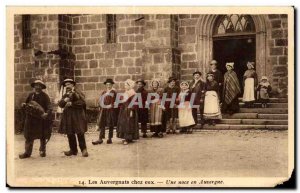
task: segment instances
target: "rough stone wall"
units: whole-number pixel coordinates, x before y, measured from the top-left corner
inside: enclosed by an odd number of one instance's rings
[[[197,25],[199,15],[184,14],[178,15],[128,15],[118,14],[117,19],[117,43],[106,43],[106,15],[31,15],[32,49],[22,49],[22,15],[16,15],[14,27],[15,67],[15,83],[16,103],[18,107],[32,89],[29,85],[30,80],[35,77],[41,78],[49,85],[47,91],[53,99],[57,93],[60,81],[66,77],[74,78],[78,83],[78,87],[86,94],[88,104],[94,107],[99,93],[104,87],[103,83],[106,78],[114,78],[117,90],[123,90],[123,82],[129,78],[136,80],[143,77],[147,82],[154,78],[162,79],[163,84],[171,75],[184,80],[191,80],[191,74],[197,70],[203,71],[203,65],[199,63],[200,59],[197,41],[198,36]],[[286,15],[267,15],[268,28],[266,36],[267,44],[267,54],[266,63],[272,72],[271,81],[275,89],[287,87],[287,20]],[[48,52],[54,50],[62,50],[67,54],[61,55],[44,54],[35,58],[34,53],[38,50]]]
[[[37,50],[42,50],[40,51],[47,52],[53,50],[58,49],[58,19],[57,15],[31,15],[31,30],[32,48],[28,49],[23,49],[22,44],[22,16],[17,14],[14,18],[14,41],[15,55],[14,59],[15,91],[15,103],[16,107],[19,107],[21,103],[25,100],[27,95],[32,89],[29,85],[30,81],[35,77],[40,78],[47,82],[53,81],[57,73],[57,67],[55,62],[57,60],[56,56],[46,56],[50,59],[55,59],[51,62],[42,61],[43,59],[35,57],[34,54]],[[52,96],[54,97],[55,85],[50,84],[46,91]]]
[[[180,74],[177,72],[180,72],[180,58],[178,54],[180,55],[180,51],[178,49],[178,16],[165,15],[161,14],[162,15],[149,15],[145,16],[145,47],[143,51],[143,63],[144,69],[143,74],[145,74],[144,79],[149,82],[152,79],[157,79],[161,80],[162,85],[166,83],[168,77],[173,76],[180,78]]]
[[[197,70],[201,71],[201,67],[198,61],[199,60],[197,57],[198,53],[197,46],[197,35],[196,33],[197,23],[199,16],[200,15],[182,14],[180,15],[179,16],[179,47],[181,51],[181,79],[186,80],[190,80],[191,78],[191,74]]]
[[[271,64],[273,88],[280,94],[285,95],[287,91],[287,87],[288,81],[287,77],[288,75],[288,26],[287,15],[268,15],[269,20],[271,27],[267,34],[268,48],[268,57],[267,62]]]
[[[135,80],[141,77],[142,59],[141,61],[144,36],[143,21],[134,21],[140,17],[140,15],[117,15],[117,39],[116,43],[106,43],[106,15],[80,15],[72,17],[72,31],[73,35],[72,42],[72,49],[76,57],[75,66],[75,79],[78,83],[78,87],[86,93],[88,105],[96,105],[97,98],[100,92],[104,87],[103,83],[106,78],[113,78],[116,83],[116,89],[123,89],[123,85],[125,80],[130,78]]]

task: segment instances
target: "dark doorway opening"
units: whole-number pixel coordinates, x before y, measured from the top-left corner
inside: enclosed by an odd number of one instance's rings
[[[255,50],[255,35],[252,36],[241,36],[229,37],[215,38],[213,42],[213,57],[218,63],[218,68],[223,74],[227,71],[226,70],[225,64],[228,62],[234,62],[234,70],[236,73],[239,79],[241,87],[242,87],[243,74],[247,69],[247,65],[246,65],[248,61],[255,62],[256,57]]]

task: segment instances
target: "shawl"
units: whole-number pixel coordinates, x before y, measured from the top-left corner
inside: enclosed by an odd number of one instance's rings
[[[230,104],[232,101],[237,95],[241,93],[241,91],[239,81],[235,72],[231,70],[232,71],[227,71],[224,76],[224,80],[223,95],[224,102],[227,104]]]

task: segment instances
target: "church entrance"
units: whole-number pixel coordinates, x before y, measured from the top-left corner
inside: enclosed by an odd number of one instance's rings
[[[225,64],[228,62],[234,62],[234,70],[236,73],[240,82],[241,88],[243,91],[242,85],[243,75],[247,68],[247,61],[256,62],[256,39],[255,26],[251,16],[247,15],[241,15],[234,14],[230,15],[226,15],[220,16],[216,23],[213,34],[213,58],[218,61],[218,68],[223,74],[227,71]]]
[[[247,69],[247,65],[246,65],[248,61],[254,62],[256,61],[255,54],[256,50],[254,49],[256,48],[255,43],[255,36],[242,36],[240,37],[236,36],[238,37],[233,37],[222,39],[215,39],[213,42],[213,58],[218,61],[218,68],[223,74],[227,71],[226,68],[225,64],[228,62],[234,62],[234,70],[236,73],[240,82],[240,85],[242,85],[243,75],[244,73]]]

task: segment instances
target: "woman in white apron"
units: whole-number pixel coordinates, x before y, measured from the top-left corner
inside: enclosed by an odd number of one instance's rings
[[[151,84],[152,89],[148,91],[149,94],[153,94],[153,96],[151,96],[151,100],[157,99],[156,101],[150,104],[150,117],[149,121],[150,127],[150,131],[153,132],[152,138],[153,137],[158,137],[162,138],[163,136],[163,132],[165,132],[165,130],[162,126],[162,113],[161,100],[163,93],[162,89],[160,87],[159,89],[160,83],[158,80],[153,80],[152,79]],[[154,94],[158,95],[155,98]]]
[[[206,121],[207,119],[210,125],[214,125],[216,124],[216,120],[218,120],[222,118],[220,107],[219,96],[219,84],[214,79],[214,74],[210,73],[208,73],[207,76],[207,80],[205,88],[206,92],[205,91],[204,106],[204,117]]]
[[[177,99],[178,108],[179,126],[181,130],[179,131],[182,133],[192,133],[192,128],[195,124],[194,118],[193,117],[192,110],[190,102],[191,98],[191,93],[189,90],[189,84],[187,81],[183,81],[180,85],[181,91]]]
[[[253,107],[253,103],[255,102],[256,98],[255,93],[257,85],[257,74],[255,70],[254,69],[254,62],[248,62],[247,64],[248,70],[246,70],[243,77],[244,91],[243,96],[243,100],[245,103],[245,107]]]

